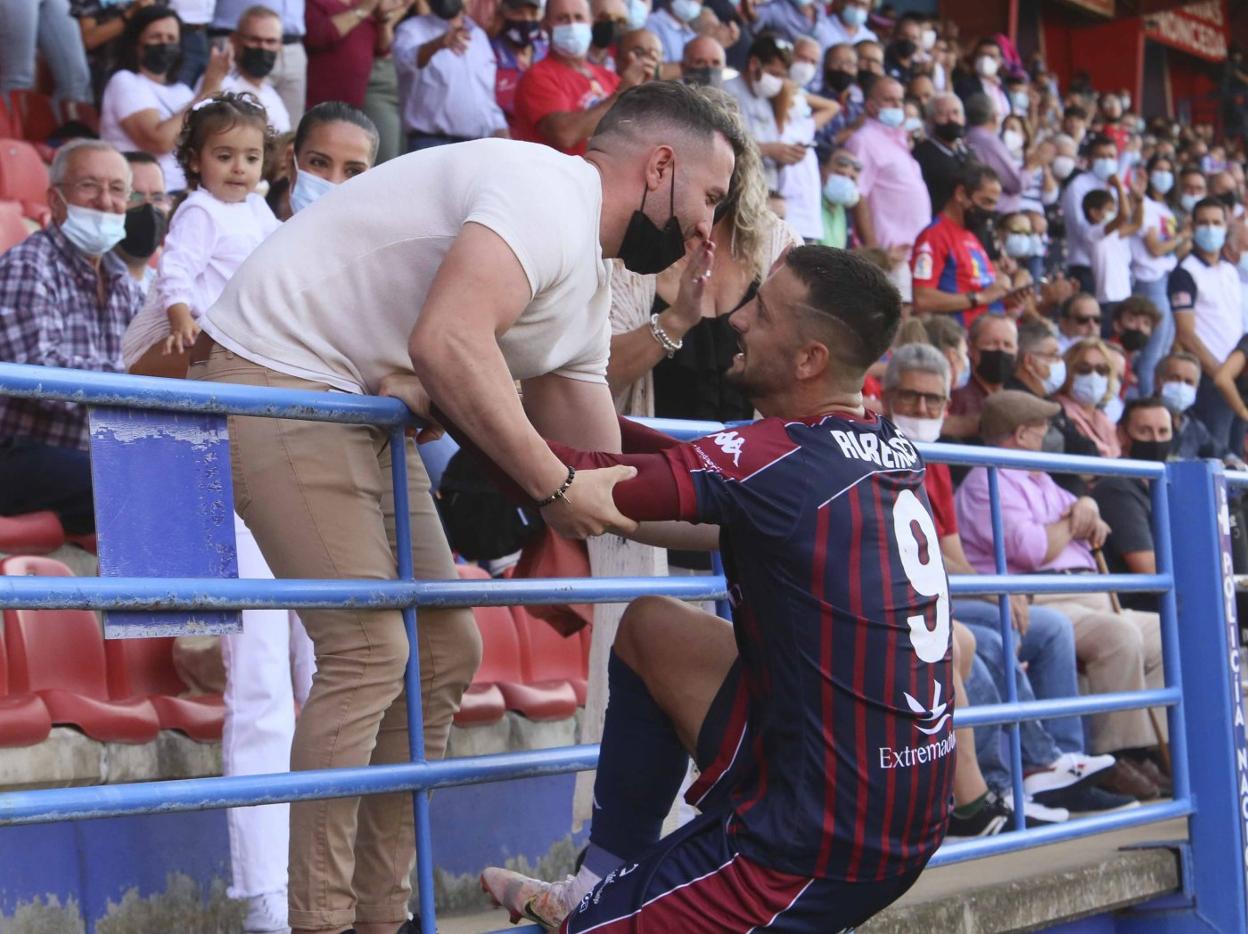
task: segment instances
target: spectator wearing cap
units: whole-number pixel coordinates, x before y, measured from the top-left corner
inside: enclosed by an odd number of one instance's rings
[[[919,165],[911,153],[904,124],[903,91],[901,84],[892,78],[879,77],[872,83],[865,108],[866,118],[862,126],[848,140],[846,147],[863,165],[858,184],[862,197],[855,209],[855,226],[864,245],[888,251],[890,262],[890,278],[898,288],[904,301],[909,302],[912,296],[909,256],[920,234],[930,221],[930,200]]]
[[[0,256],[0,362],[122,373],[121,343],[124,330],[142,306],[143,293],[121,259],[111,252],[125,235],[125,213],[131,190],[132,173],[129,164],[111,144],[96,140],[75,140],[60,147],[51,165],[48,195],[52,222]],[[53,509],[68,532],[80,534],[94,531],[86,408],[74,403],[0,396],[0,516]]]
[[[782,142],[775,103],[784,89],[792,59],[791,44],[764,34],[751,44],[746,70],[724,84],[724,88],[736,101],[752,137],[758,143],[763,161],[768,190],[779,191],[778,175],[783,168],[801,163],[808,153],[804,146]]]
[[[963,138],[965,134],[965,116],[962,100],[950,92],[934,95],[925,108],[927,131],[925,137],[915,146],[914,156],[919,165],[930,196],[932,217],[939,215],[952,196],[963,169],[970,157]]]
[[[741,0],[740,9],[742,15],[756,34],[768,33],[792,43],[801,37],[810,37],[818,43],[821,50],[842,41],[821,3],[800,4],[783,0],[759,4],[752,0]]]
[[[285,133],[292,129],[291,118],[281,96],[269,77],[275,67],[282,48],[282,21],[278,14],[265,6],[255,5],[244,11],[230,37],[233,54],[233,66],[221,83],[221,91],[253,94],[265,109],[269,123],[277,134]]]
[[[839,149],[832,152],[824,161],[821,167],[822,185],[822,211],[823,233],[820,244],[844,250],[849,243],[849,213],[859,200],[857,178],[862,166],[847,150]]]
[[[1061,304],[1059,312],[1057,341],[1062,355],[1073,345],[1080,340],[1100,336],[1102,327],[1102,311],[1094,295],[1086,292],[1078,292]]]
[[[516,92],[521,77],[531,66],[545,57],[548,49],[548,41],[542,30],[541,19],[542,0],[502,0],[499,9],[502,20],[500,31],[492,41],[496,65],[495,95],[497,101],[511,125],[514,129]]]
[[[1003,523],[1007,573],[1095,574],[1098,568],[1092,551],[1101,548],[1111,531],[1093,498],[1076,496],[1060,488],[1045,471],[1003,468],[998,470],[998,497]],[[1156,614],[1132,610],[1116,613],[1107,593],[1036,595],[1032,605],[1056,609],[1074,624],[1076,652],[1092,694],[1161,688],[1164,683],[1159,619]],[[1134,710],[1089,716],[1087,743],[1090,752],[1114,754],[1119,759],[1100,786],[1141,798],[1157,797],[1166,782],[1150,759],[1160,740],[1146,711]],[[1004,389],[986,400],[979,424],[984,443],[1018,451],[1040,451],[1051,419],[1061,406],[1026,393]],[[981,573],[996,573],[987,469],[978,467],[971,470],[954,497],[966,560]]]
[[[966,136],[966,146],[975,159],[992,169],[999,180],[1003,194],[1015,200],[1022,191],[1025,181],[1020,169],[1021,163],[1012,155],[997,130],[1002,115],[993,99],[988,94],[972,94],[964,100],[967,127]]]
[[[656,35],[644,28],[626,32],[619,37],[615,59],[615,70],[621,77],[632,68],[639,68],[645,76],[646,81],[658,79],[662,59],[662,47]]]
[[[1063,192],[1060,203],[1065,226],[1068,274],[1079,282],[1082,291],[1095,292],[1095,284],[1092,269],[1092,227],[1083,210],[1084,199],[1089,192],[1100,190],[1109,192],[1108,181],[1118,170],[1117,148],[1109,137],[1098,136],[1093,139],[1088,149],[1089,169],[1070,178]]]
[[[1007,317],[996,315],[981,315],[971,325],[968,335],[968,351],[972,374],[967,384],[953,393],[949,413],[944,426],[945,436],[956,439],[970,439],[980,437],[979,420],[987,399],[1003,389],[1005,383],[1014,373],[1017,360],[1018,332],[1015,322]]]
[[[281,45],[268,79],[279,95],[292,126],[302,117],[307,97],[307,54],[303,42],[305,31],[305,0],[216,0],[210,35],[215,36],[229,35],[237,31],[245,13],[257,6],[275,11],[280,19]]]
[[[626,70],[624,78],[586,59],[591,40],[590,9],[587,0],[549,0],[543,23],[552,40],[547,56],[524,72],[516,92],[515,130],[517,138],[547,144],[567,154],[582,154],[600,119],[613,104],[618,93],[645,82],[644,67],[635,63]]]
[[[449,20],[433,15],[418,15],[405,20],[396,31],[393,52],[399,83],[403,123],[409,152],[488,136],[506,137],[510,135],[506,117],[496,98],[496,60],[488,35],[462,10]]]
[[[716,39],[704,36],[699,37],[687,43],[683,51],[680,65],[681,71],[681,78],[685,83],[706,86],[721,87],[723,83],[723,73],[726,62],[726,50]]]

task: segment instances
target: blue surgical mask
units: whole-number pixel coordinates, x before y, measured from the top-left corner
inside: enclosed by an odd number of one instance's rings
[[[77,249],[90,256],[101,256],[115,247],[125,236],[125,214],[101,211],[94,209],[71,204],[67,204],[67,218],[60,226],[61,231]]]
[[[1164,383],[1161,387],[1159,393],[1163,402],[1176,412],[1183,413],[1194,404],[1197,393],[1196,387],[1182,382],[1173,381]]]
[[[1200,196],[1192,194],[1183,194],[1179,200],[1180,206],[1184,212],[1191,213],[1197,203],[1201,200]]]
[[[335,183],[299,168],[296,161],[296,172],[295,179],[290,192],[290,201],[292,212],[297,214],[337,187]]]
[[[912,116],[906,118],[903,124],[903,127],[906,132],[912,134],[917,132],[923,128],[923,122],[917,117]]]
[[[886,107],[879,110],[878,119],[881,123],[890,128],[898,128],[903,125],[905,118],[904,108],[898,107]]]
[[[969,383],[971,376],[971,366],[968,357],[964,354],[962,358],[958,376],[953,385],[954,390],[962,389]]]
[[[1108,391],[1109,381],[1107,376],[1093,372],[1075,376],[1072,382],[1071,395],[1074,400],[1082,405],[1099,405]]]
[[[866,22],[868,17],[866,10],[855,6],[846,6],[841,12],[840,16],[844,23],[849,26],[854,28],[863,26]]]
[[[592,37],[592,27],[587,22],[555,25],[551,33],[551,43],[554,49],[560,54],[570,58],[579,58],[584,57],[591,43]],[[675,4],[684,0],[674,0]]]
[[[636,30],[644,27],[650,12],[643,0],[629,0],[629,26],[631,30]]]
[[[1095,176],[1103,182],[1106,181],[1118,171],[1118,160],[1111,157],[1098,158],[1094,160],[1092,166],[1092,170]]]
[[[702,3],[697,0],[672,0],[670,7],[670,11],[675,17],[683,22],[688,23],[697,18],[702,9]]]
[[[859,191],[854,180],[846,176],[838,174],[830,174],[823,188],[824,196],[829,203],[849,208],[855,206],[859,200]]]
[[[1023,258],[1032,255],[1032,235],[1023,233],[1011,233],[1006,236],[1005,247],[1006,254],[1014,258]]]
[[[1193,233],[1193,241],[1198,248],[1204,252],[1215,253],[1220,252],[1225,242],[1227,232],[1227,228],[1223,226],[1197,225]]]
[[[1154,170],[1150,175],[1150,183],[1154,191],[1158,194],[1164,196],[1172,189],[1174,181],[1174,177],[1172,172],[1164,170]]]
[[[1015,113],[1025,115],[1029,112],[1030,106],[1030,98],[1027,92],[1023,91],[1011,93],[1010,97],[1013,109]]]
[[[1065,384],[1067,373],[1066,365],[1064,360],[1059,359],[1050,365],[1048,376],[1042,380],[1044,391],[1046,396],[1052,395]]]

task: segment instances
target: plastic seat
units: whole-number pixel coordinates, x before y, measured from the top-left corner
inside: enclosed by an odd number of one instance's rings
[[[59,519],[55,513],[49,510],[0,518],[0,551],[8,554],[39,555],[50,553],[65,544],[65,536]]]
[[[155,710],[161,728],[180,731],[195,740],[203,742],[221,740],[224,716],[224,702],[221,694],[182,697],[189,689],[176,672],[173,662],[173,637],[161,638],[105,640],[105,651],[109,695],[115,700],[147,697]]]
[[[8,695],[7,662],[4,649],[4,642],[0,638],[0,747],[19,747],[37,744],[49,737],[52,727],[51,718],[43,701],[35,695]]]
[[[584,641],[579,633],[565,637],[547,623],[529,614],[523,605],[511,607],[516,623],[520,642],[522,670],[526,684],[539,687],[548,685],[569,684],[575,693],[578,706],[585,705],[587,693],[587,674],[584,663]]]
[[[462,697],[460,707],[453,719],[454,724],[460,726],[475,726],[499,721],[505,715],[506,705],[502,693],[497,685],[489,684],[471,684]]]
[[[85,610],[17,610],[5,610],[4,617],[10,687],[16,694],[36,694],[43,700],[53,723],[76,726],[97,742],[144,743],[153,740],[159,731],[159,720],[154,707],[147,699],[109,700],[104,645],[100,627],[93,613]],[[6,559],[0,567],[6,575],[73,576],[64,565],[49,558],[20,556]]]
[[[0,200],[18,201],[22,206],[23,215],[44,225],[50,218],[50,211],[46,202],[49,179],[48,170],[37,150],[31,143],[14,139],[0,140]]]
[[[17,114],[11,111],[7,102],[0,97],[0,140],[9,139],[23,139],[21,124]]]
[[[483,642],[482,663],[472,683],[497,685],[507,709],[517,711],[528,719],[537,721],[563,719],[575,715],[578,699],[571,685],[565,682],[536,685],[525,683],[519,632],[510,610],[505,607],[477,607],[473,611]]]
[[[76,122],[81,124],[98,135],[100,122],[99,112],[96,107],[88,103],[67,101],[61,103],[62,124]]]
[[[11,112],[16,113],[22,130],[21,138],[34,143],[43,142],[53,136],[59,124],[51,97],[30,89],[17,89],[10,91],[9,102]]]
[[[15,201],[0,201],[0,254],[22,242],[31,233],[23,218],[22,205]]]

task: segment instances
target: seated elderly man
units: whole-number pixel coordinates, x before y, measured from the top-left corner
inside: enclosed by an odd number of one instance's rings
[[[723,46],[712,37],[700,36],[685,44],[680,64],[681,78],[685,83],[718,87],[722,86],[724,69],[726,62],[726,52]]]
[[[1092,551],[1102,547],[1111,529],[1100,517],[1097,501],[1065,492],[1044,472],[1002,468],[999,472],[1000,503],[1005,533],[1004,545],[1008,573],[1096,574],[1097,566]],[[1135,691],[1164,686],[1158,614],[1131,610],[1116,612],[1108,593],[1036,596],[1035,605],[1059,610],[1073,621],[1076,652],[1092,693]],[[1169,783],[1154,757],[1160,737],[1146,710],[1129,710],[1088,717],[1088,746],[1095,753],[1113,753],[1118,760],[1101,785],[1105,789],[1143,799],[1158,797]],[[1002,390],[985,400],[979,430],[985,443],[1013,450],[1039,451],[1058,405],[1020,391]],[[980,573],[994,573],[995,565],[987,470],[979,467],[972,469],[954,497],[967,560]],[[1164,731],[1164,718],[1157,718],[1159,727]]]
[[[110,143],[94,140],[77,140],[60,147],[52,164],[48,197],[53,223],[0,256],[0,361],[122,373],[121,341],[123,333],[143,302],[142,289],[112,250],[125,237],[125,214],[131,191],[132,170],[124,157]],[[88,533],[94,530],[86,408],[71,403],[0,396],[0,516],[43,510],[55,510],[68,533]]]

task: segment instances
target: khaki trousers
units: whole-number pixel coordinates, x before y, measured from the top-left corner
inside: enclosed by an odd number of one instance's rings
[[[1087,680],[1089,693],[1125,692],[1164,687],[1160,619],[1157,613],[1128,610],[1116,614],[1107,593],[1035,596],[1036,604],[1056,609],[1068,616],[1073,624],[1076,654]],[[1085,742],[1089,751],[1098,754],[1126,749],[1156,746],[1159,738],[1145,709],[1093,715],[1087,721],[1090,730]],[[1158,709],[1161,729],[1165,731],[1165,708]]]
[[[389,446],[386,432],[376,427],[232,416],[229,429],[236,509],[253,533],[275,575],[280,578],[395,579],[396,571]],[[403,679],[408,647],[400,610],[347,609],[300,611],[315,648],[317,669],[308,700],[296,725],[291,758],[292,771],[409,761]],[[414,854],[411,796],[403,794],[292,803],[289,872],[290,923],[294,928],[338,932],[357,923],[401,923],[406,919]],[[442,758],[453,714],[480,661],[481,642],[469,610],[421,610],[418,627],[426,754],[430,760]],[[410,443],[407,452],[415,574],[423,579],[454,579],[457,573],[431,498],[426,471]],[[326,392],[330,388],[273,371],[216,346],[206,360],[191,365],[191,379]]]

